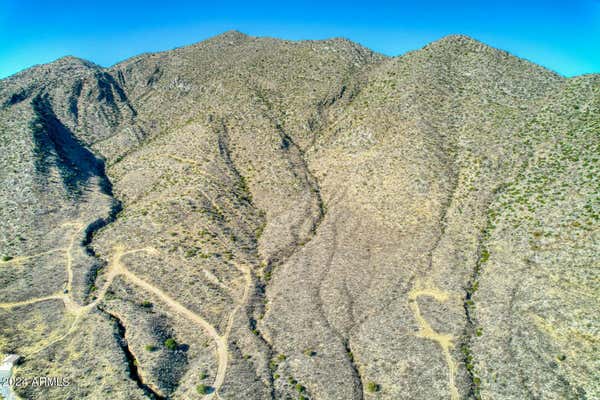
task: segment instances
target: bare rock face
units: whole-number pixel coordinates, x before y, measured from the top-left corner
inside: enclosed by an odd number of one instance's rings
[[[600,204],[600,79],[593,75],[568,79],[464,36],[450,36],[401,57],[387,58],[344,39],[292,42],[229,32],[203,42],[166,52],[140,55],[107,69],[69,56],[0,81],[0,215],[3,221],[0,233],[0,352],[24,357],[13,373],[20,377],[52,376],[69,378],[69,386],[14,388],[22,398],[163,399],[219,398],[227,399],[591,399],[599,397],[598,241]]]

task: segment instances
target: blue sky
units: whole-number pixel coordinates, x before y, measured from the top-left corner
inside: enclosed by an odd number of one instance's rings
[[[393,2],[313,1],[291,4],[284,1],[222,1],[132,0],[73,1],[65,0],[0,0],[0,79],[32,65],[51,61],[64,55],[73,55],[107,66],[142,52],[165,50],[199,41],[231,29],[236,29],[251,35],[279,37],[289,39],[319,39],[343,36],[388,55],[399,55],[451,33],[463,33],[545,66],[567,76],[600,72],[600,0],[542,1],[428,1]]]

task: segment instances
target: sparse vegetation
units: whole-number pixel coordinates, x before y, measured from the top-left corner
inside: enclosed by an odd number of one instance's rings
[[[379,383],[363,380],[366,398],[418,397],[447,398],[456,393],[474,398],[506,395],[515,398],[600,398],[595,378],[597,325],[596,298],[600,177],[600,79],[596,76],[566,78],[462,36],[451,36],[400,57],[385,57],[346,40],[298,42],[248,37],[236,32],[164,53],[145,54],[107,68],[71,58],[30,69],[0,82],[0,214],[5,231],[0,237],[2,329],[0,348],[16,342],[26,358],[25,375],[55,371],[82,378],[68,389],[72,398],[109,398],[125,387],[144,386],[175,398],[219,392],[225,397],[287,398],[305,399],[326,390],[329,397],[349,398],[361,388],[348,376],[375,373]],[[108,312],[119,317],[118,337],[111,336]],[[40,389],[28,388],[31,399],[49,395]],[[141,349],[139,374],[136,378],[134,350]]]

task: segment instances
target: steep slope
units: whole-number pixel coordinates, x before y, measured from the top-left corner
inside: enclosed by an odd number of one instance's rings
[[[199,398],[201,391],[214,398],[406,399],[483,398],[592,398],[597,395],[597,288],[598,160],[598,79],[594,75],[570,80],[464,36],[449,36],[402,57],[385,58],[344,39],[292,42],[228,32],[203,42],[166,52],[140,55],[107,69],[71,57],[33,68],[0,82],[0,128],[3,145],[0,199],[3,220],[0,274],[1,351],[25,355],[19,376],[63,375],[75,382],[68,388],[20,388],[19,393],[28,398],[92,398]]]
[[[546,100],[542,109],[520,132],[531,154],[517,175],[503,186],[490,207],[476,275],[472,314],[481,334],[473,338],[473,374],[479,376],[482,398],[531,398],[543,392],[544,398],[563,399],[595,398],[599,392],[597,361],[599,352],[597,306],[600,289],[598,278],[598,246],[600,142],[600,81],[597,76],[586,76],[568,80]]]
[[[307,158],[319,181],[328,212],[315,239],[284,267],[272,286],[268,324],[274,339],[286,354],[294,353],[298,367],[294,372],[311,385],[318,398],[334,398],[340,392],[343,398],[361,398],[368,381],[381,385],[378,395],[383,398],[457,398],[467,396],[473,386],[460,351],[462,342],[470,335],[465,306],[465,295],[476,260],[479,237],[485,227],[486,207],[496,187],[512,172],[522,155],[518,131],[524,118],[535,111],[537,102],[562,81],[556,75],[467,38],[458,36],[446,38],[414,53],[386,62],[369,74],[369,81],[347,107],[341,107]],[[306,364],[304,348],[319,348],[320,357]]]
[[[0,131],[4,150],[1,156],[1,216],[4,224],[0,234],[3,258],[0,262],[3,352],[16,352],[32,359],[37,374],[46,369],[60,372],[65,367],[65,374],[82,381],[76,392],[97,398],[126,378],[124,369],[112,370],[110,365],[124,362],[116,343],[106,334],[112,330],[110,321],[96,313],[78,325],[86,297],[93,288],[94,272],[102,264],[86,246],[97,227],[114,217],[120,206],[112,195],[112,185],[107,177],[103,158],[90,150],[94,142],[109,138],[122,121],[130,122],[135,114],[120,87],[98,66],[73,58],[63,58],[51,64],[33,68],[0,82]],[[54,359],[56,348],[76,327],[78,332],[86,332],[72,340],[67,348],[61,347],[61,357]],[[101,356],[95,350],[78,359],[72,355],[75,348],[104,348]],[[105,377],[101,384],[93,384],[93,374]],[[127,394],[132,385],[124,384],[122,390]],[[61,358],[67,358],[71,361],[62,366]]]

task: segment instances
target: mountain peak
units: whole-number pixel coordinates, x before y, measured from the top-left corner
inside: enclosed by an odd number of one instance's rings
[[[476,39],[470,36],[463,34],[449,34],[431,43],[436,43],[459,44],[473,44],[475,43],[480,44],[484,44]]]
[[[429,49],[441,49],[445,50],[458,51],[481,49],[491,49],[498,50],[482,42],[467,35],[461,34],[452,34],[443,37],[426,45],[424,48]]]
[[[217,35],[212,37],[207,40],[212,41],[217,41],[215,40],[224,41],[232,41],[236,42],[243,41],[249,38],[250,38],[250,36],[244,33],[237,30],[229,30]]]
[[[96,68],[100,66],[88,60],[77,57],[72,55],[68,55],[59,58],[56,60],[50,63],[51,65],[62,66],[80,67],[81,66],[89,68]]]

